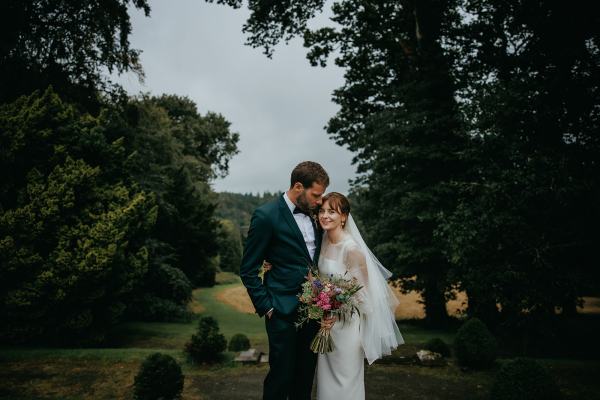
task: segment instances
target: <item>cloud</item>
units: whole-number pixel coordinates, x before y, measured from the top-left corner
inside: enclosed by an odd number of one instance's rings
[[[240,134],[239,152],[230,163],[230,173],[226,178],[217,180],[212,184],[216,191],[255,192],[285,190],[289,184],[289,174],[296,164],[305,160],[312,160],[322,163],[331,177],[330,190],[348,192],[348,180],[355,177],[355,169],[351,164],[352,153],[332,142],[323,128],[339,107],[331,101],[332,90],[343,85],[343,71],[333,65],[323,68],[311,67],[306,59],[306,50],[299,39],[278,47],[272,59],[267,58],[261,51],[244,45],[245,37],[241,30],[248,15],[247,10],[238,10],[197,0],[175,2],[153,1],[150,19],[132,10],[132,47],[142,50],[141,61],[147,77],[143,85],[130,75],[121,76],[119,80],[130,93],[147,92],[154,94],[168,93],[188,96],[196,102],[200,112],[213,111],[223,114],[232,124],[232,129]]]

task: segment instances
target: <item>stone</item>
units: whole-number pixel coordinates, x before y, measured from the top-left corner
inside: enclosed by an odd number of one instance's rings
[[[244,363],[257,363],[260,361],[262,361],[262,357],[264,353],[260,352],[259,352],[255,349],[252,348],[245,351],[241,351],[238,355],[234,360],[234,361]]]
[[[419,350],[416,354],[420,364],[426,366],[439,366],[446,365],[442,355],[438,353],[427,350]]]

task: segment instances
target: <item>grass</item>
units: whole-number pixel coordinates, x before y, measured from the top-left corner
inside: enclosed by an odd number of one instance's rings
[[[236,333],[244,333],[250,340],[252,345],[265,351],[267,350],[267,338],[265,330],[264,321],[255,314],[250,314],[240,313],[231,306],[218,301],[216,298],[218,292],[240,285],[240,282],[235,282],[216,286],[212,288],[196,290],[194,296],[195,300],[202,304],[207,310],[201,315],[209,315],[218,320],[221,332],[225,335],[228,340]]]
[[[227,353],[222,364],[210,365],[193,365],[182,351],[184,344],[196,329],[196,320],[186,323],[164,323],[130,322],[122,324],[112,332],[110,348],[79,348],[75,349],[12,347],[0,349],[0,399],[19,399],[23,400],[44,399],[112,399],[131,398],[133,379],[142,360],[148,355],[157,351],[171,355],[179,361],[186,377],[183,400],[241,400],[261,398],[262,382],[268,370],[268,365],[236,365],[231,361],[233,354]],[[430,330],[412,321],[404,321],[398,324],[406,343],[391,356],[366,368],[367,399],[486,400],[496,372],[506,359],[498,360],[496,368],[486,371],[462,371],[451,358],[445,367],[421,367],[409,361],[421,344],[437,336],[449,344],[453,341],[455,329]],[[222,273],[217,276],[218,286],[194,290],[192,305],[204,315],[211,315],[218,320],[221,331],[228,339],[236,333],[245,333],[250,339],[253,347],[267,351],[267,341],[263,320],[252,314],[240,312],[233,307],[217,300],[217,294],[240,285],[239,278],[231,273]],[[600,400],[600,392],[596,377],[600,364],[599,360],[554,359],[547,358],[537,360],[546,366],[561,388],[567,400],[583,399]]]

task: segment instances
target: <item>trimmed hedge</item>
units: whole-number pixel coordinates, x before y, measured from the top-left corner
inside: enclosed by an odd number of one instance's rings
[[[243,334],[239,333],[232,336],[229,342],[229,345],[228,350],[231,351],[239,351],[248,350],[250,347],[250,342],[247,336]]]
[[[558,387],[552,377],[543,366],[531,359],[517,358],[503,366],[496,377],[491,393],[491,400],[561,400],[562,396]]]
[[[184,376],[179,365],[175,359],[168,355],[160,353],[154,353],[147,357],[143,362],[134,380],[134,399],[139,400],[171,400],[180,399],[184,384]]]
[[[495,338],[482,321],[476,318],[471,318],[461,326],[456,335],[454,343],[455,356],[459,365],[475,369],[482,369],[491,367],[496,359],[498,346]]]

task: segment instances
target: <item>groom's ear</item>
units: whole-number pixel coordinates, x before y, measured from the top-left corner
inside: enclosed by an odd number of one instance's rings
[[[293,186],[291,188],[293,191],[298,192],[298,193],[303,191],[304,189],[304,188],[303,184],[299,182],[295,182]]]

